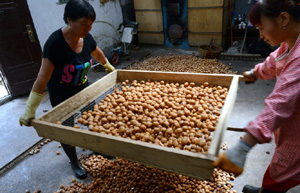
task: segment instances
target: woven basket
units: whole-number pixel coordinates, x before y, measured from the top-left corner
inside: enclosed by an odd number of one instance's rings
[[[211,45],[212,46],[208,45],[202,45],[198,47],[199,57],[202,58],[211,59],[215,58],[219,58],[220,55],[223,50],[221,47],[219,47]]]

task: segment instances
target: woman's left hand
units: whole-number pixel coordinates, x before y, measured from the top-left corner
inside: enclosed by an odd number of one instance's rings
[[[102,66],[108,70],[109,72],[113,72],[115,69],[106,58],[107,63],[106,61],[106,64],[102,64]]]

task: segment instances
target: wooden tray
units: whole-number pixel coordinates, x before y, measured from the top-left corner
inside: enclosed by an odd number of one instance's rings
[[[224,132],[227,127],[227,122],[234,105],[240,76],[238,75],[231,75],[209,74],[148,71],[120,70],[116,70],[96,82],[74,96],[60,104],[37,119],[32,120],[32,124],[39,136],[75,146],[85,148],[93,151],[102,153],[151,166],[165,170],[191,176],[196,178],[210,180],[213,173],[213,168],[212,163],[218,155]],[[217,85],[229,87],[229,92],[219,118],[218,124],[214,133],[213,138],[209,147],[207,155],[200,153],[196,153],[152,144],[140,141],[137,141],[109,135],[97,133],[82,129],[78,129],[68,126],[54,124],[58,121],[64,121],[97,98],[115,87],[117,83],[127,80],[131,82],[134,80],[149,80],[158,81],[162,80],[166,81],[179,83],[190,82],[194,82],[198,85],[208,81],[212,85]]]

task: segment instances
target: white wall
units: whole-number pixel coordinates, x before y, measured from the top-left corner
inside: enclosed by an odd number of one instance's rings
[[[111,0],[107,3],[100,7],[100,0],[88,0],[90,4],[94,7],[96,14],[96,19],[93,25],[93,27],[90,33],[92,34],[96,41],[98,45],[106,54],[117,44],[120,39],[120,34],[116,31],[119,25],[123,21],[121,8],[120,4],[120,0]],[[58,0],[27,0],[28,4],[38,37],[42,48],[51,33],[56,30],[66,25],[63,20],[64,8],[66,4],[57,4]]]

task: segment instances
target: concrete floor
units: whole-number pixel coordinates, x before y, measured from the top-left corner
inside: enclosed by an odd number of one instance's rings
[[[17,157],[23,152],[43,138],[38,136],[33,127],[20,127],[18,120],[26,107],[27,95],[11,101],[0,106],[1,115],[0,116],[0,168],[2,168],[16,158],[16,164],[8,165],[5,170],[0,170],[0,193],[21,193],[29,190],[32,192],[39,190],[44,193],[49,193],[57,191],[61,184],[66,185],[72,184],[73,172],[69,166],[68,159],[61,148],[59,148],[59,142],[53,141],[41,147],[39,153],[29,156]],[[255,84],[249,85],[240,82],[237,98],[233,112],[229,123],[229,127],[243,128],[260,113],[264,105],[264,98],[272,91],[275,81],[266,81],[258,80]],[[244,173],[234,180],[234,189],[241,193],[242,187],[246,184],[260,186],[265,171],[273,155],[275,146],[273,140],[271,143],[257,146],[252,149],[247,159]],[[198,55],[197,50],[188,50],[166,49],[162,47],[145,46],[137,50],[132,50],[129,58],[122,58],[121,62],[116,65],[117,70],[123,68],[142,58],[148,54],[157,55],[168,53],[193,54]],[[232,66],[234,71],[237,71],[239,75],[244,71],[252,68],[258,61],[245,61],[221,60],[222,63]],[[226,131],[224,139],[230,147],[236,142],[243,133],[242,132]],[[37,117],[41,116],[45,111],[51,109],[48,95],[46,91],[41,104],[37,110]],[[106,74],[102,68],[94,68],[89,73],[89,81],[93,82]],[[82,154],[88,154],[91,152],[77,147],[78,157]],[[300,186],[289,191],[289,193],[300,193]],[[92,178],[90,175],[86,180],[76,180],[86,183],[91,182]],[[59,155],[55,154],[58,151],[62,153]]]

